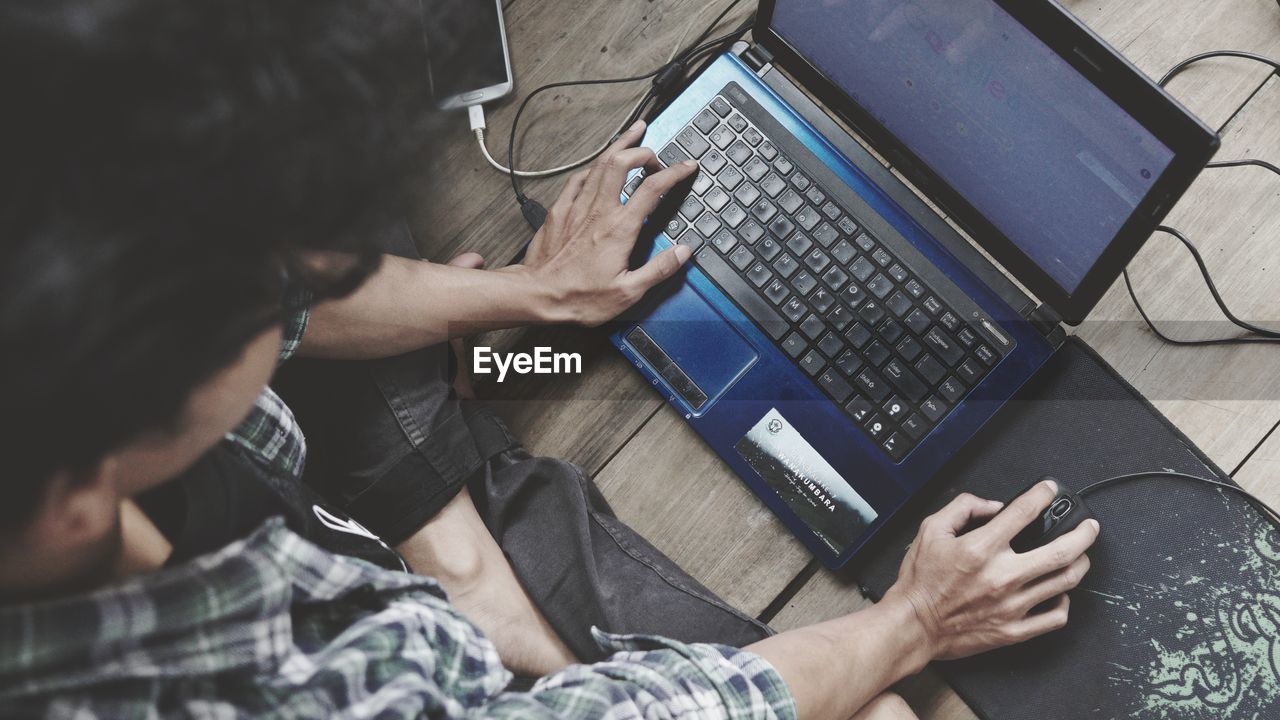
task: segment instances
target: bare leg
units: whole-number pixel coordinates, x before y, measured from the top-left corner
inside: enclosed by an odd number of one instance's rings
[[[518,581],[506,557],[483,523],[468,492],[464,490],[445,506],[438,515],[397,548],[415,572],[433,577],[440,582],[457,608],[480,627],[495,645],[506,666],[520,675],[539,676],[551,673],[577,661],[539,611]],[[465,340],[451,341],[460,366],[453,388],[463,398],[473,398]],[[474,268],[484,267],[484,258],[474,253],[463,253],[448,264]]]
[[[851,720],[918,720],[917,716],[902,697],[892,692],[886,692],[879,695],[861,709]]]

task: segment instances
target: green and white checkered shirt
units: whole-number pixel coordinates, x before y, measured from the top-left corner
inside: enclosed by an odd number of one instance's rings
[[[597,635],[603,647],[616,653],[602,663],[575,666],[540,680],[528,691],[508,692],[511,675],[502,665],[493,645],[448,603],[435,581],[326,552],[291,532],[277,518],[222,551],[75,598],[34,605],[0,607],[0,716],[7,720],[64,718],[81,720],[187,718],[377,718],[381,720],[420,718],[616,718],[719,718],[739,720],[795,717],[794,703],[777,672],[759,656],[727,646],[682,644],[653,637]]]

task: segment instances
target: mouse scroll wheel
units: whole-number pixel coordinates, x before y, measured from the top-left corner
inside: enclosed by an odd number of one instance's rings
[[[1051,515],[1054,519],[1060,519],[1067,515],[1071,510],[1073,506],[1072,501],[1068,498],[1060,498],[1051,505],[1049,510]]]

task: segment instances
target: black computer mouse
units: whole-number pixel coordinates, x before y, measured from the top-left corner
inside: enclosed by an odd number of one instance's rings
[[[1022,553],[1045,545],[1073,530],[1087,519],[1093,517],[1089,508],[1080,497],[1054,478],[1046,477],[1030,485],[1009,502],[1024,494],[1045,480],[1054,480],[1058,488],[1058,495],[1040,517],[1021,532],[1011,541],[1010,546],[1016,552]]]

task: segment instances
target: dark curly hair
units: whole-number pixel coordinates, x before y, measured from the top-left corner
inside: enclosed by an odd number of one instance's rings
[[[6,94],[0,124],[0,448],[5,466],[0,528],[20,526],[43,496],[44,482],[59,468],[85,467],[142,433],[172,425],[192,390],[238,356],[250,339],[280,320],[283,278],[292,272],[320,292],[340,293],[354,288],[377,262],[361,240],[390,224],[402,209],[405,172],[433,134],[432,100],[428,95],[423,17],[432,42],[450,43],[445,4],[462,0],[291,0],[10,0],[0,5],[0,85]],[[309,248],[347,250],[363,258],[335,277],[309,273],[294,258]]]

